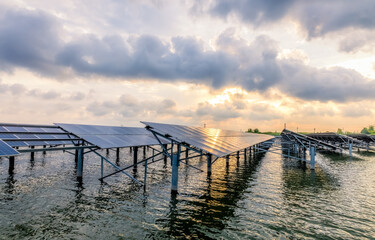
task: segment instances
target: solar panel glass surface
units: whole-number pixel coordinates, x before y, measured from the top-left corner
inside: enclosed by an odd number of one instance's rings
[[[0,156],[14,156],[19,154],[19,152],[14,149],[9,145],[1,140],[0,141]]]
[[[177,141],[187,143],[214,155],[218,157],[222,157],[256,144],[272,139],[273,136],[262,134],[245,133],[237,131],[223,130],[210,128],[192,127],[180,125],[165,124],[148,122],[142,122],[146,125],[150,127],[155,131],[163,135],[168,135]]]

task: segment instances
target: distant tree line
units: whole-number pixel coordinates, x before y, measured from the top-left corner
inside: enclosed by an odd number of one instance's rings
[[[254,130],[251,128],[249,128],[247,132],[252,133],[259,133],[259,130],[260,129],[256,128]]]
[[[361,130],[361,133],[366,134],[375,134],[374,126],[373,125],[369,125],[371,126],[365,127]]]

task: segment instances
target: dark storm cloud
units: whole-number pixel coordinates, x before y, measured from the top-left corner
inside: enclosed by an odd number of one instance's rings
[[[309,38],[314,37],[321,36],[327,33],[345,29],[351,27],[367,29],[375,29],[375,1],[370,0],[356,1],[334,0],[330,1],[322,0],[307,1],[285,0],[271,0],[267,1],[261,0],[214,0],[211,5],[207,7],[206,12],[210,13],[211,15],[226,18],[230,15],[234,15],[243,21],[251,24],[257,26],[267,23],[277,21],[286,17],[290,17],[298,22],[307,31]],[[199,9],[194,6],[193,9]]]
[[[205,85],[215,89],[232,86],[239,86],[249,91],[257,91],[264,92],[271,88],[276,88],[292,96],[307,100],[332,101],[343,102],[353,100],[374,99],[375,82],[367,80],[357,72],[343,68],[319,69],[307,66],[303,62],[293,59],[284,59],[278,58],[280,50],[276,42],[266,36],[259,36],[249,44],[246,40],[235,37],[234,29],[229,29],[221,34],[215,43],[215,50],[206,47],[201,40],[191,37],[175,37],[167,41],[150,35],[133,36],[126,39],[118,35],[102,37],[91,35],[81,35],[68,42],[62,42],[58,36],[64,32],[58,21],[51,16],[37,11],[15,11],[11,10],[1,15],[0,26],[0,66],[8,66],[4,71],[17,67],[23,67],[39,74],[53,76],[58,79],[63,73],[68,72],[86,77],[98,75],[112,78],[152,79],[167,82],[182,81]],[[58,97],[52,93],[44,96],[46,98]],[[163,110],[169,107],[170,103],[164,101],[165,106]],[[124,109],[124,114],[129,110]]]
[[[56,52],[59,48],[59,41],[58,36],[60,27],[53,17],[40,11],[16,10],[0,11],[0,65],[1,69],[7,71],[12,70],[14,66],[21,66],[38,72],[47,75],[52,75],[56,74],[57,67],[53,64],[53,59]]]

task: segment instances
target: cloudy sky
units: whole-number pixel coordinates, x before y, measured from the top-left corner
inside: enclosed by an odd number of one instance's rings
[[[325,0],[306,1],[288,0],[214,0],[210,1],[188,0],[155,1],[115,0],[48,1],[34,0],[0,0],[0,106],[1,122],[48,124],[56,122],[138,126],[140,120],[214,127],[237,130],[257,127],[261,130],[280,131],[286,122],[288,129],[304,131],[336,131],[338,127],[351,131],[360,131],[365,125],[374,124],[375,84],[375,1]]]

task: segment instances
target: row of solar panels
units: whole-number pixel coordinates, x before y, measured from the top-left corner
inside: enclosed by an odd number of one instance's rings
[[[124,127],[107,126],[72,124],[55,124],[56,126],[41,127],[25,126],[12,126],[0,124],[0,138],[12,147],[18,147],[48,145],[71,144],[75,144],[81,139],[102,149],[152,145],[156,145],[160,143],[166,144],[170,141],[162,137],[159,142],[150,131],[144,128]],[[169,136],[176,141],[183,142],[190,145],[219,157],[225,156],[250,146],[272,139],[273,137],[268,135],[244,133],[237,131],[232,131],[210,128],[192,127],[177,125],[143,122],[148,128],[164,136]],[[67,140],[72,138],[74,140]]]
[[[0,123],[0,138],[5,142],[12,147],[42,146],[45,145],[65,145],[78,144],[78,138],[73,135],[67,133],[61,129],[57,127],[53,126],[47,127],[38,127],[24,126],[26,127],[18,126],[14,126],[5,124],[1,125]]]

